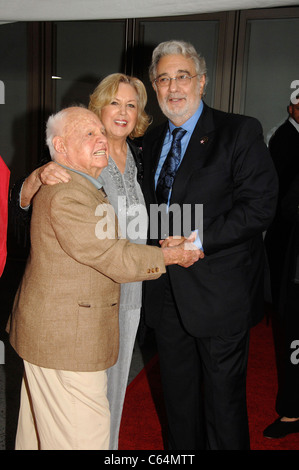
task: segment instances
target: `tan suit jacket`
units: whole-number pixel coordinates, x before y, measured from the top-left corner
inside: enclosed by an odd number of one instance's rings
[[[108,224],[107,238],[99,239],[95,233],[97,223],[101,223],[108,214],[98,215],[102,204],[109,203],[102,190],[97,190],[93,184],[81,175],[71,172],[72,179],[69,183],[52,186],[42,186],[34,199],[31,226],[31,249],[25,272],[15,299],[12,313],[8,323],[11,344],[19,355],[27,361],[43,367],[76,371],[92,371],[103,370],[111,366],[116,362],[118,354],[118,314],[120,291],[120,283],[156,279],[166,270],[161,248],[133,244],[124,239],[118,238],[117,223]],[[109,220],[115,219],[114,211]]]

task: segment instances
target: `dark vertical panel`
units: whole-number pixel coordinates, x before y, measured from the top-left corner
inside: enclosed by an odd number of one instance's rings
[[[89,96],[99,81],[103,79],[106,75],[117,72],[124,72],[126,69],[126,62],[128,58],[127,41],[126,37],[127,29],[127,23],[125,19],[122,21],[109,21],[55,22],[55,58],[53,62],[53,75],[60,78],[52,78],[53,84],[53,93],[56,92],[56,110],[77,103],[88,104]]]
[[[11,182],[13,182],[22,174],[27,170],[27,159],[30,148],[28,144],[28,119],[27,110],[28,88],[28,65],[27,24],[23,22],[0,24],[0,79],[3,85],[4,102],[0,106],[0,140],[1,144],[0,153],[3,159],[11,170]]]
[[[234,111],[251,115],[259,119],[263,125],[266,142],[274,129],[287,117],[287,107],[292,92],[291,83],[299,78],[298,68],[299,28],[299,8],[281,8],[277,9],[244,11],[240,13],[240,29],[238,45],[234,102]]]

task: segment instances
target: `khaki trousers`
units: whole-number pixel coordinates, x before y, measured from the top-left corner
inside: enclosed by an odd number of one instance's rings
[[[48,369],[36,366],[24,361],[25,374],[22,383],[20,408],[15,450],[105,450],[109,449],[110,429],[110,414],[107,396],[107,380],[106,371],[90,372],[77,372]]]

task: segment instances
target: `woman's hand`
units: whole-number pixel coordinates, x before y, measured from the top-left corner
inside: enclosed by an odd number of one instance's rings
[[[54,185],[60,183],[65,183],[69,182],[71,178],[68,172],[61,166],[54,162],[50,162],[36,170],[38,172],[37,176],[42,184],[49,185]]]
[[[20,203],[21,207],[26,207],[30,205],[34,196],[40,188],[42,184],[49,185],[54,185],[60,183],[67,183],[71,178],[67,171],[55,162],[50,162],[33,171],[26,179],[23,184],[21,193],[20,198]]]

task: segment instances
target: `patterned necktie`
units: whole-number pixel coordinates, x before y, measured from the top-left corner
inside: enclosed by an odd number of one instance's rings
[[[169,152],[164,163],[159,176],[156,189],[156,194],[159,205],[163,203],[167,204],[170,190],[171,190],[180,161],[181,155],[181,139],[187,131],[181,128],[177,128],[172,131],[173,139],[172,144]]]

